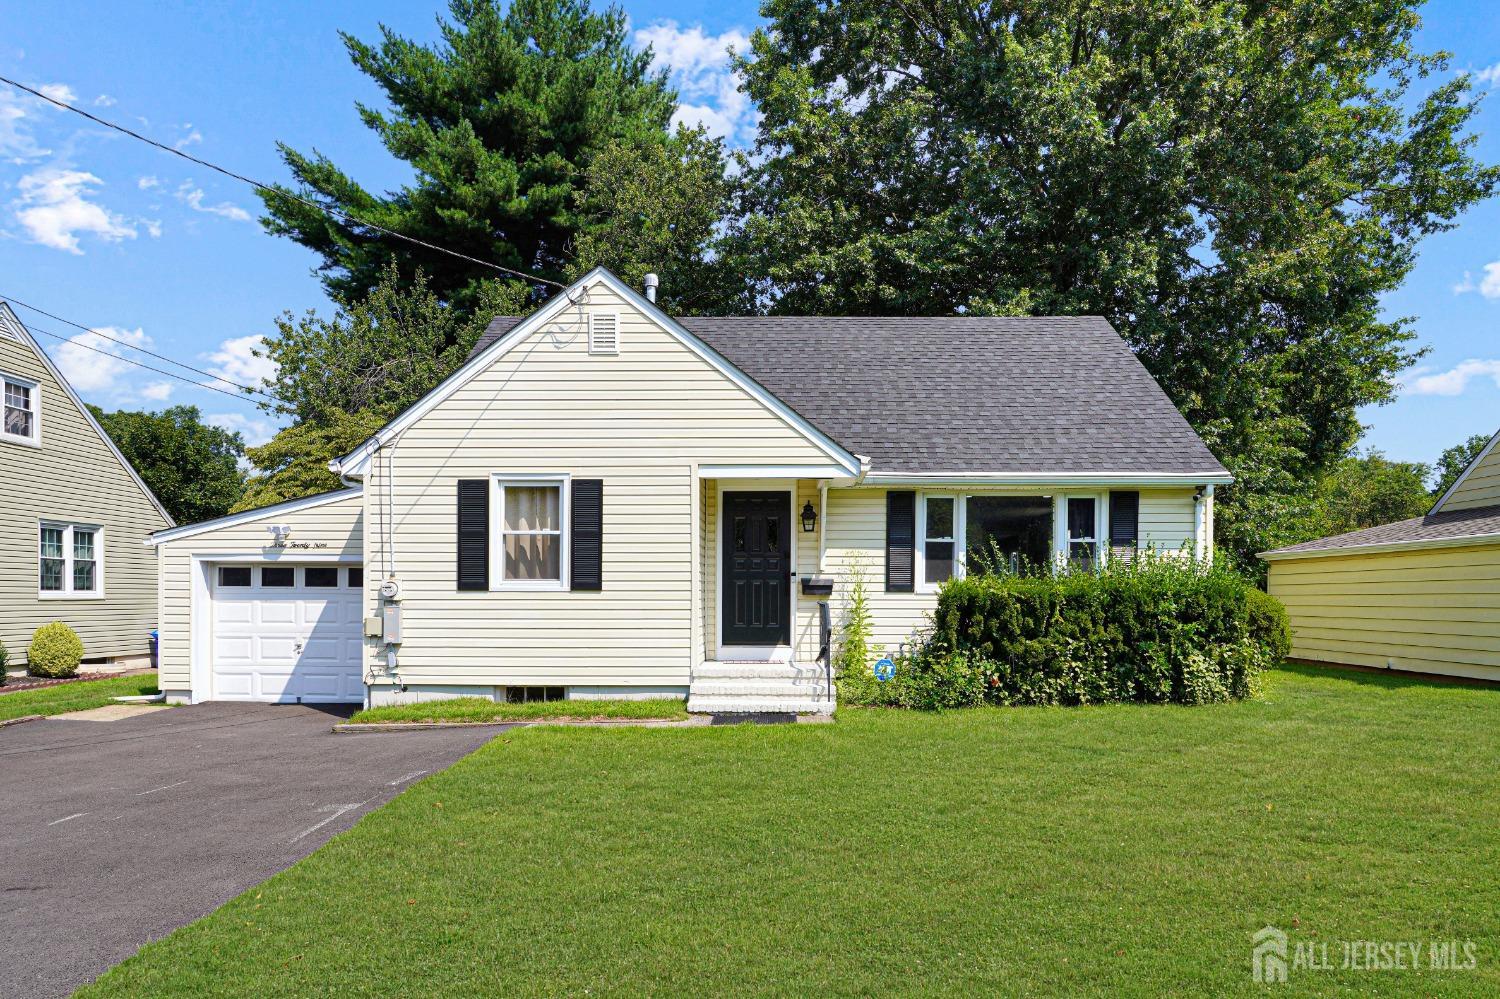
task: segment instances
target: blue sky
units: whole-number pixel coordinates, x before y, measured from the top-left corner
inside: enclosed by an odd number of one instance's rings
[[[283,310],[328,309],[309,253],[288,240],[266,236],[255,221],[260,204],[248,188],[30,99],[0,92],[0,292],[243,383],[268,370],[249,350]],[[431,39],[442,3],[350,2],[52,2],[43,16],[35,3],[0,0],[0,72],[254,178],[286,179],[274,142],[325,152],[371,188],[397,187],[407,176],[356,118],[354,101],[379,101],[378,91],[349,64],[335,33],[340,29],[371,39],[382,22],[411,37]],[[1446,445],[1500,428],[1500,198],[1468,212],[1457,229],[1428,240],[1413,276],[1384,303],[1390,315],[1412,316],[1428,357],[1402,380],[1398,401],[1360,414],[1369,428],[1365,443],[1395,458],[1432,462]],[[756,5],[743,0],[700,6],[667,0],[626,2],[637,44],[651,43],[682,89],[683,115],[742,145],[753,135],[754,113],[727,72],[726,45],[741,45],[758,20]],[[86,399],[106,407],[151,408],[187,401],[256,444],[275,428],[254,406],[39,335]],[[1477,119],[1480,157],[1500,163],[1500,22],[1482,3],[1441,0],[1425,8],[1421,47],[1450,50],[1455,70],[1474,72],[1491,97]],[[31,328],[69,335],[78,331],[19,310]],[[154,361],[78,332],[91,345]]]

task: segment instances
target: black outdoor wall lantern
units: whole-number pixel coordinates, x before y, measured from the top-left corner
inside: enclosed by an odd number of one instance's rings
[[[807,501],[802,509],[800,518],[803,531],[806,533],[810,533],[814,531],[816,526],[817,515],[810,501]]]

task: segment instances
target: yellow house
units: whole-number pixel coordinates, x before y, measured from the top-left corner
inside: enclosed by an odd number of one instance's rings
[[[1293,630],[1292,656],[1305,660],[1494,680],[1500,680],[1500,451],[1496,451],[1497,434],[1425,516],[1261,553],[1269,565],[1269,591],[1286,605]]]
[[[831,712],[829,645],[859,580],[867,593],[876,645],[894,652],[935,609],[939,584],[965,572],[965,553],[974,549],[1029,563],[1127,558],[1146,548],[1204,556],[1212,543],[1214,487],[1231,479],[1108,322],[1098,317],[673,317],[602,269],[581,279],[526,318],[496,317],[465,365],[334,467],[349,489],[154,535],[162,563],[161,687],[173,700],[345,701],[379,703],[464,695],[509,699],[684,696],[693,712]]]

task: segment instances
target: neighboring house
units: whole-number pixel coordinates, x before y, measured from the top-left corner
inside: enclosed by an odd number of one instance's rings
[[[1500,680],[1500,450],[1496,450],[1497,434],[1437,502],[1428,515],[1261,553],[1269,565],[1269,591],[1287,606],[1293,630],[1292,656],[1303,660]]]
[[[497,319],[462,368],[336,466],[353,489],[158,534],[163,563],[163,688],[182,699],[387,701],[457,695],[514,698],[688,695],[695,711],[828,711],[822,598],[830,589],[835,628],[856,575],[867,583],[877,643],[894,652],[934,609],[939,582],[965,570],[965,548],[995,548],[1002,559],[1099,561],[1149,548],[1205,555],[1212,543],[1213,487],[1231,479],[1108,323],[1101,318],[672,318],[604,270],[594,271],[524,320]]]
[[[60,620],[75,629],[84,644],[86,662],[110,661],[149,665],[149,634],[157,624],[157,558],[142,541],[173,522],[9,306],[0,301],[0,379],[3,383],[3,417],[0,421],[0,549],[0,640],[11,653],[13,666],[24,665],[32,633],[43,624]]]

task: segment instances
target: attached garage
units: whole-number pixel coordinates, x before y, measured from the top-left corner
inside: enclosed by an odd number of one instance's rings
[[[1305,660],[1500,681],[1500,453],[1494,453],[1494,440],[1428,515],[1263,553],[1269,565],[1269,591],[1286,605],[1293,631],[1292,657]]]
[[[362,659],[362,569],[355,566],[315,564],[218,563],[211,567],[211,699],[303,703],[363,702]]]
[[[218,700],[288,703],[361,703],[365,700],[363,623],[368,603],[363,567],[360,490],[352,488],[163,532],[151,538],[161,554],[160,686],[173,702]]]

